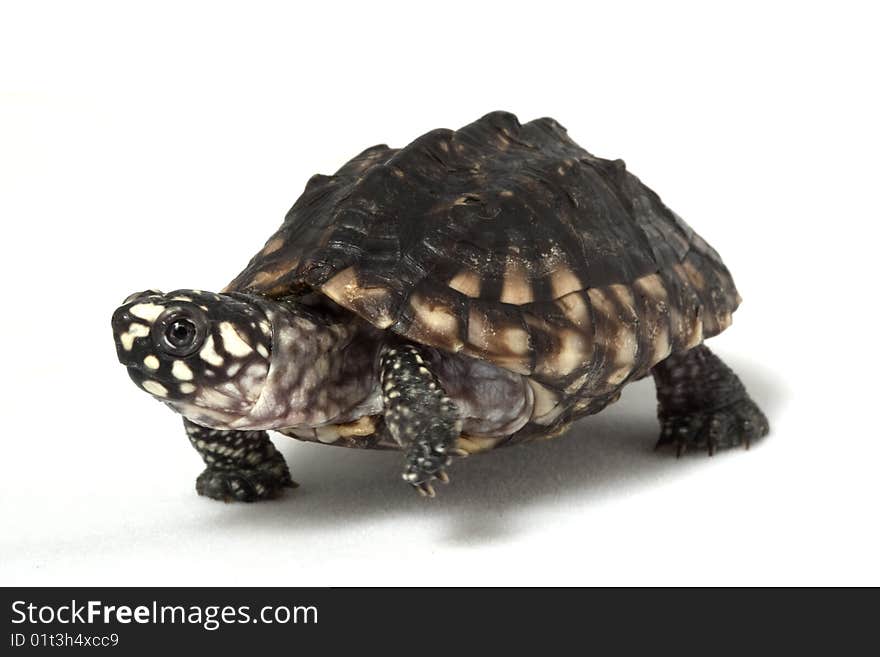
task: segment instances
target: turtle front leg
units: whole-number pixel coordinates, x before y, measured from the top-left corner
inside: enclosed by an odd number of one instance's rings
[[[747,446],[769,432],[769,424],[764,414],[749,396],[739,378],[716,356],[704,344],[684,353],[673,354],[652,369],[657,389],[658,413],[662,428],[657,447],[673,446],[679,456],[688,449],[706,449],[711,456],[717,449],[743,445]]]
[[[419,347],[407,344],[390,347],[383,352],[381,360],[381,382],[384,405],[384,419],[389,432],[405,451],[406,457],[403,479],[416,488],[422,495],[433,496],[432,480],[449,481],[444,469],[450,464],[462,426],[457,407],[447,396],[440,383],[428,367]]]
[[[278,497],[285,487],[295,487],[284,459],[272,443],[265,431],[247,431],[217,430],[204,427],[184,418],[184,425],[191,444],[202,457],[207,466],[195,482],[198,494],[219,500],[251,502]]]

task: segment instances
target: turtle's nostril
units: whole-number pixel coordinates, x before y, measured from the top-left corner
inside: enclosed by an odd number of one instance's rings
[[[113,314],[111,320],[111,325],[115,338],[118,340],[120,334],[125,330],[127,314],[124,307],[124,306],[116,309]]]
[[[111,325],[113,329],[115,333],[117,328],[120,324],[121,309],[117,308],[113,313],[111,320]]]

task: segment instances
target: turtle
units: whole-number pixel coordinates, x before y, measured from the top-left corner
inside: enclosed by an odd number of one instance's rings
[[[206,465],[196,482],[196,492],[209,498],[250,502],[275,497],[294,484],[284,458],[269,439],[268,430],[332,446],[402,450],[402,479],[423,495],[434,496],[434,481],[449,482],[447,470],[457,458],[531,440],[561,435],[576,419],[596,413],[619,398],[623,386],[652,374],[656,383],[660,434],[657,446],[678,454],[749,445],[769,432],[768,421],[734,373],[703,342],[727,328],[742,299],[718,253],[618,160],[600,159],[577,145],[558,121],[545,117],[522,124],[513,114],[498,111],[456,130],[434,129],[399,150],[382,144],[364,150],[331,175],[314,174],[278,229],[238,275],[218,293],[184,288],[168,293],[152,290],[131,294],[114,312],[111,321],[118,358],[136,385],[183,416],[185,432]]]

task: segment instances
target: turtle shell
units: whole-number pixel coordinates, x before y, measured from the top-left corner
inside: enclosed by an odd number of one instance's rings
[[[686,350],[724,329],[740,300],[732,280],[716,252],[618,161],[596,158],[573,142],[558,122],[547,117],[522,124],[510,113],[494,112],[459,130],[434,129],[400,150],[381,145],[366,149],[331,176],[314,175],[279,229],[226,289],[279,297],[315,289],[369,322],[420,343],[490,361],[567,395],[612,393],[626,381],[641,376],[673,350]]]

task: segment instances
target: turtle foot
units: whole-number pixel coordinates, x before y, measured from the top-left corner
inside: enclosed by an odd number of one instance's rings
[[[764,414],[750,398],[744,397],[722,408],[682,415],[661,416],[661,434],[657,444],[657,449],[672,448],[679,457],[687,451],[706,450],[711,457],[717,450],[744,445],[746,448],[769,432],[769,424]]]
[[[214,499],[228,502],[232,501],[251,502],[277,498],[282,494],[285,488],[293,488],[298,485],[292,480],[285,464],[281,462],[280,467],[244,469],[224,469],[213,467],[206,468],[196,480],[196,489],[198,494]]]
[[[435,497],[435,492],[431,482],[435,479],[448,484],[449,478],[445,469],[451,464],[452,459],[443,446],[434,446],[426,442],[420,442],[413,445],[407,455],[407,459],[402,478],[413,486],[422,496]]]

